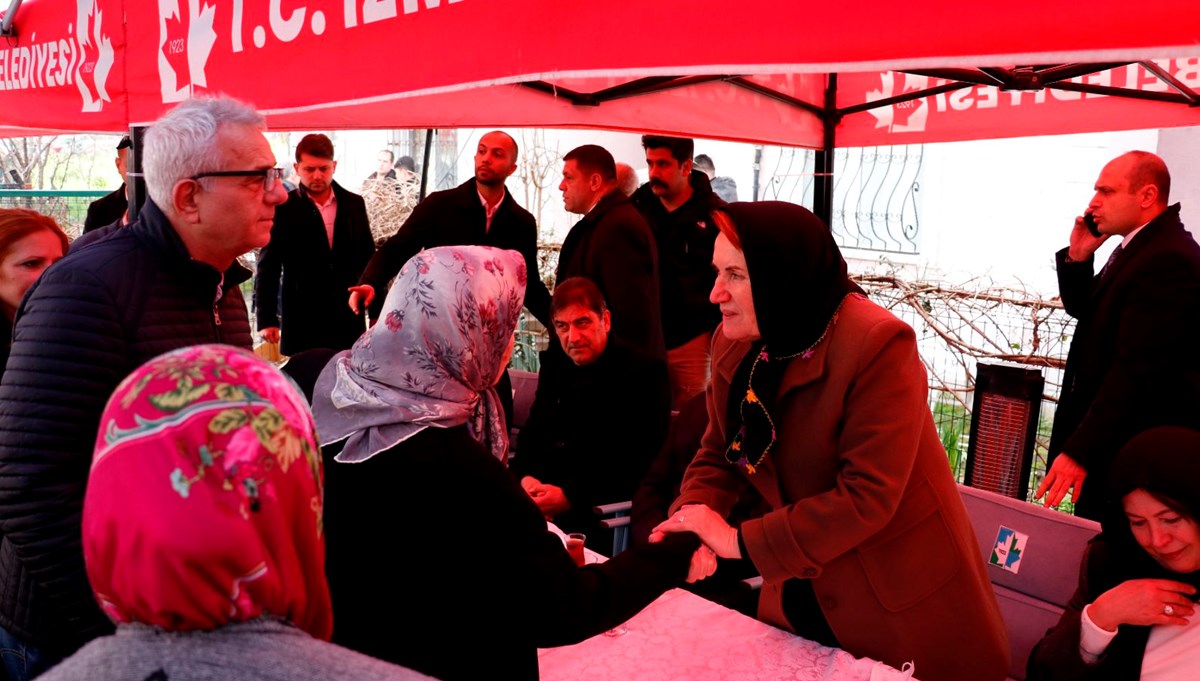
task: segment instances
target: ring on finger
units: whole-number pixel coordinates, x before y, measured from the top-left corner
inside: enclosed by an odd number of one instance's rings
[[[1172,605],[1168,604],[1163,607],[1163,614],[1167,616],[1172,616],[1174,613],[1174,609]]]

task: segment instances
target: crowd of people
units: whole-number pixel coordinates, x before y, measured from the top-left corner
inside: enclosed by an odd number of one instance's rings
[[[148,198],[70,246],[55,221],[30,211],[0,209],[0,303],[9,322],[0,390],[0,657],[8,679],[373,678],[538,679],[537,648],[570,644],[613,628],[671,588],[684,586],[798,635],[900,668],[910,662],[923,681],[1003,680],[1011,665],[1005,624],[928,406],[926,377],[912,328],[867,298],[854,281],[827,225],[805,208],[780,202],[742,202],[687,138],[643,136],[649,181],[638,188],[604,147],[586,144],[565,154],[560,188],[566,210],[581,216],[566,237],[551,286],[538,277],[535,220],[505,187],[520,154],[513,137],[496,130],[479,138],[473,179],[423,199],[399,231],[376,250],[361,197],[337,184],[333,145],[324,134],[305,135],[295,150],[296,189],[287,190],[256,111],[229,98],[187,99],[148,128],[141,153]],[[1050,449],[1055,458],[1037,494],[1056,506],[1068,493],[1105,528],[1082,557],[1079,592],[1029,659],[1031,679],[1181,679],[1190,674],[1200,562],[1196,412],[1200,380],[1184,344],[1200,321],[1200,250],[1168,203],[1169,173],[1155,155],[1132,151],[1107,164],[1058,261],[1065,306],[1079,321]],[[529,418],[511,443],[512,395],[507,370],[522,308],[551,329]],[[605,548],[595,505],[633,499],[633,546],[604,563],[578,566],[547,522]],[[281,371],[253,354],[239,255],[258,252],[253,285],[258,331],[290,356]],[[1123,244],[1097,273],[1092,254],[1114,235]],[[386,151],[374,178],[394,177],[399,163]],[[741,580],[754,573],[763,579],[756,593]]]

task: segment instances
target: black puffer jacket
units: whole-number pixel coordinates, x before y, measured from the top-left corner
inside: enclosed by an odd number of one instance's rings
[[[98,608],[85,574],[81,543],[81,511],[100,415],[112,390],[134,368],[163,352],[198,343],[220,342],[250,348],[251,340],[246,304],[238,286],[250,273],[236,264],[223,273],[190,258],[182,241],[157,206],[147,203],[138,222],[70,255],[46,271],[25,298],[18,312],[10,358],[0,386],[0,625],[19,638],[56,656],[70,653],[91,638],[111,630],[111,625]]]

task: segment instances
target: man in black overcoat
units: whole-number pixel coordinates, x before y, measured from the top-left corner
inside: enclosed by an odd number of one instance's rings
[[[1085,216],[1076,217],[1069,246],[1056,253],[1060,293],[1066,311],[1078,320],[1067,363],[1049,447],[1050,467],[1035,496],[1045,496],[1047,506],[1057,506],[1071,488],[1077,516],[1101,519],[1108,469],[1118,450],[1132,436],[1152,426],[1166,424],[1193,425],[1200,410],[1200,360],[1194,347],[1200,330],[1200,248],[1179,219],[1180,204],[1168,205],[1170,175],[1161,157],[1136,150],[1117,157],[1103,168]],[[1098,273],[1094,274],[1094,252],[1111,237],[1119,237],[1122,242]],[[1096,232],[1090,232],[1084,217],[1093,218]]]

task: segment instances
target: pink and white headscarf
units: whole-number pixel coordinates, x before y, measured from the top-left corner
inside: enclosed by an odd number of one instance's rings
[[[311,415],[294,385],[274,367],[245,350],[223,345],[201,345],[170,352],[142,365],[118,386],[103,413],[83,509],[83,547],[90,583],[103,610],[117,623],[141,622],[172,631],[211,630],[228,623],[272,615],[288,620],[317,638],[328,640],[332,631],[332,612],[324,568],[325,552],[322,530],[322,469]]]

